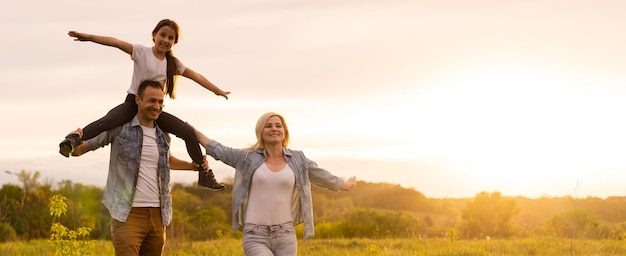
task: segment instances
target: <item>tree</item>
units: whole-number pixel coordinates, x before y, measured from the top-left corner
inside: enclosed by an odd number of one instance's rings
[[[73,229],[84,226],[92,227],[91,236],[96,239],[104,239],[111,235],[109,226],[110,220],[109,216],[106,211],[102,213],[103,207],[100,202],[104,192],[104,189],[94,186],[87,186],[80,183],[74,183],[69,180],[63,180],[57,184],[58,189],[56,193],[68,198],[67,205],[67,213],[60,217],[60,221],[64,223],[68,228]]]
[[[38,182],[40,176],[40,172],[28,172],[22,169],[19,173],[5,172],[11,174],[16,175],[23,185],[21,192],[13,186],[4,186],[0,192],[3,196],[0,203],[0,210],[4,211],[7,210],[12,212],[0,213],[0,217],[9,223],[14,229],[18,237],[28,239],[46,238],[49,232],[46,227],[50,225],[50,220],[46,217],[48,197],[50,197],[51,187],[50,183],[46,183],[42,184]]]
[[[13,241],[17,239],[17,236],[15,231],[13,228],[13,227],[6,223],[0,223],[0,242]]]
[[[592,214],[590,210],[586,209],[575,209],[573,210],[566,211],[552,217],[547,223],[547,228],[554,234],[563,238],[596,238],[600,223],[597,217]]]
[[[494,237],[510,237],[513,233],[514,227],[512,219],[518,212],[519,210],[514,199],[508,199],[502,198],[501,193],[496,191],[492,193],[482,192],[476,195],[474,201],[468,202],[462,212],[462,222],[460,228],[462,235],[469,238]]]
[[[321,194],[313,197],[313,202],[314,218],[316,223],[331,222],[341,220],[350,209],[354,208],[354,206],[351,198],[347,197],[341,197],[337,199],[332,199],[323,194]]]
[[[203,201],[194,195],[182,190],[176,190],[172,192],[173,202],[173,218],[172,222],[168,228],[168,232],[173,238],[181,240],[189,239],[192,240],[201,240],[214,239],[230,232],[230,226],[227,221],[228,217],[224,210],[219,207],[214,206],[210,206],[211,201]]]
[[[0,223],[8,223],[13,225],[15,219],[20,213],[24,203],[25,195],[23,191],[19,186],[11,184],[5,184],[0,190]]]
[[[339,229],[344,237],[353,238],[361,238],[365,237],[370,238],[410,238],[422,235],[426,230],[426,224],[414,216],[408,213],[400,211],[378,211],[367,209],[362,209],[356,208],[347,213],[343,220],[339,224]],[[325,234],[320,234],[315,236],[325,237]]]
[[[50,185],[38,186],[36,190],[33,190],[26,195],[26,199],[24,204],[24,208],[21,212],[19,219],[16,220],[15,228],[17,233],[23,237],[29,239],[39,239],[48,237],[49,233],[49,229],[46,227],[50,227],[52,220],[46,216],[48,209],[49,198],[53,197]]]
[[[17,176],[19,181],[22,182],[23,186],[24,193],[27,194],[38,188],[39,184],[38,180],[40,177],[40,173],[37,171],[33,172],[29,172],[24,170],[22,170],[18,173],[14,173],[9,171],[5,171],[6,173],[15,175]]]

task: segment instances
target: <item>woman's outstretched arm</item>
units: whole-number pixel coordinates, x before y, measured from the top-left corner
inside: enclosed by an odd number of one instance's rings
[[[195,132],[197,137],[200,144],[205,147],[209,144],[210,140],[208,137],[196,129],[195,128]]]

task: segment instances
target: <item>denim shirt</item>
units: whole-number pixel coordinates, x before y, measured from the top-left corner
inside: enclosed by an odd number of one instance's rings
[[[332,191],[339,191],[344,182],[342,179],[321,168],[318,167],[316,163],[310,160],[300,151],[283,148],[283,152],[288,165],[294,171],[295,179],[295,188],[292,203],[293,226],[304,222],[304,240],[314,237],[313,211],[312,206],[311,187],[311,183],[321,187],[326,188]],[[250,152],[225,146],[216,141],[212,140],[205,146],[207,154],[211,156],[217,160],[221,161],[235,169],[232,209],[232,229],[236,230],[243,225],[243,217],[245,213],[250,185],[254,171],[264,163],[267,157],[265,151],[260,149]]]
[[[105,191],[103,196],[102,203],[109,211],[112,218],[121,222],[125,222],[131,210],[138,177],[143,141],[143,130],[140,125],[137,115],[131,121],[123,125],[102,133],[95,137],[86,141],[87,149],[91,151],[105,146],[111,143],[111,148],[109,168]],[[162,132],[158,126],[156,127],[157,145],[159,154],[158,167],[158,179],[160,194],[160,204],[163,226],[167,226],[171,222],[172,216],[172,204],[170,188],[169,147],[170,139],[169,135]]]

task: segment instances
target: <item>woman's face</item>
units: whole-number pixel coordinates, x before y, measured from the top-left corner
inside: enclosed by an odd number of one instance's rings
[[[159,51],[164,52],[170,51],[172,47],[173,46],[177,36],[175,30],[169,26],[162,26],[153,36],[153,40],[155,44],[155,48]]]
[[[271,116],[267,121],[263,129],[263,140],[265,144],[274,144],[276,143],[281,144],[285,138],[285,131],[282,122],[280,118],[276,116]]]

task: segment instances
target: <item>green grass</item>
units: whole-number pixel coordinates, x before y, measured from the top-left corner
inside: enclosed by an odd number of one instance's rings
[[[366,256],[370,255],[409,256],[496,256],[540,256],[555,255],[559,256],[576,255],[584,256],[599,255],[626,255],[626,242],[614,240],[573,240],[550,238],[530,238],[526,239],[504,240],[457,240],[453,241],[441,239],[384,239],[380,240],[364,239],[313,239],[306,242],[299,241],[299,256],[345,256],[359,255]],[[225,239],[197,242],[189,242],[168,240],[163,255],[175,255],[179,256],[190,255],[221,255],[225,256],[242,255],[241,240]],[[0,255],[24,256],[29,255],[54,255],[53,249],[45,239],[36,241],[0,243]],[[96,255],[113,255],[113,248],[110,241],[96,241]]]

